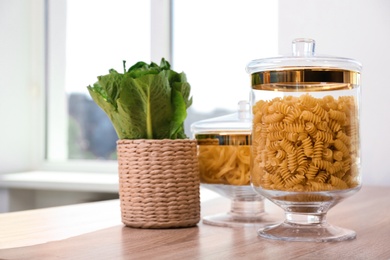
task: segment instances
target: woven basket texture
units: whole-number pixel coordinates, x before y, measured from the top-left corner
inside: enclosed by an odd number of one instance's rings
[[[199,170],[197,156],[197,145],[196,140],[183,139],[169,140],[171,139],[155,140],[139,139],[137,140],[118,140],[117,144],[119,179],[119,190],[122,221],[126,226],[140,228],[170,228],[195,226],[200,220]]]

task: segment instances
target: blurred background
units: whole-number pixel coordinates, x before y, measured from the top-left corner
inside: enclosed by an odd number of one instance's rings
[[[363,185],[390,185],[390,172],[386,164],[390,140],[387,136],[389,126],[390,92],[387,81],[390,56],[390,1],[384,0],[224,0],[199,0],[195,1],[161,0],[140,1],[126,0],[0,0],[0,173],[4,174],[42,170],[49,171],[75,171],[102,172],[116,174],[116,134],[106,116],[93,102],[86,91],[86,87],[96,82],[96,77],[107,73],[112,68],[122,72],[122,61],[126,59],[128,67],[139,60],[159,63],[162,57],[166,58],[177,72],[185,72],[192,87],[193,103],[186,122],[186,134],[191,137],[190,124],[196,121],[234,112],[239,100],[248,100],[250,88],[249,76],[244,69],[249,60],[291,54],[291,41],[295,38],[311,38],[316,40],[316,52],[320,54],[353,58],[363,63],[361,125]]]

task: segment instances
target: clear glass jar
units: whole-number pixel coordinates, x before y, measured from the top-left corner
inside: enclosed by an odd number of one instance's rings
[[[198,142],[198,157],[200,172],[200,178],[202,187],[209,189],[231,200],[231,207],[229,212],[203,217],[203,223],[211,225],[229,227],[240,227],[256,225],[263,225],[273,223],[264,211],[264,197],[254,192],[250,184],[250,155],[252,118],[250,113],[249,102],[241,100],[238,104],[238,109],[236,113],[214,118],[204,120],[196,122],[191,125],[191,129],[193,136]]]
[[[292,44],[292,56],[253,60],[247,66],[247,71],[250,75],[252,92],[251,103],[253,118],[252,132],[251,183],[256,192],[264,196],[285,210],[286,219],[283,223],[258,230],[260,236],[273,239],[292,241],[338,241],[356,238],[355,232],[330,225],[326,220],[327,211],[342,200],[358,191],[361,187],[359,122],[360,114],[360,86],[361,64],[351,59],[315,55],[315,41],[310,39],[295,39]]]

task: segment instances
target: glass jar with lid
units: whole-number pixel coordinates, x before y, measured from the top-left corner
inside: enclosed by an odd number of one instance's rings
[[[203,223],[211,225],[230,227],[242,227],[256,225],[270,224],[271,220],[264,210],[264,197],[254,192],[250,185],[250,155],[252,118],[250,112],[248,101],[240,101],[236,113],[209,119],[199,121],[192,124],[191,129],[193,136],[197,141],[198,145],[198,157],[200,173],[201,186],[217,193],[222,196],[231,200],[231,207],[229,212],[203,217]]]
[[[292,42],[292,55],[254,60],[246,66],[251,79],[251,107],[253,119],[252,131],[251,182],[255,191],[269,199],[284,210],[286,219],[283,223],[258,230],[260,236],[273,239],[292,241],[339,241],[353,239],[356,235],[354,231],[330,225],[326,220],[327,211],[342,200],[358,191],[361,187],[359,122],[360,110],[361,64],[353,59],[315,55],[315,41],[311,39],[297,39]]]

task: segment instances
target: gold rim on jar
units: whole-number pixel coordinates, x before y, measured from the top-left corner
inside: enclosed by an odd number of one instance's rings
[[[287,91],[319,91],[334,90],[353,89],[360,85],[360,73],[355,71],[326,68],[281,68],[281,70],[263,71],[251,74],[251,83],[253,89],[262,90]]]
[[[211,133],[204,133],[202,134],[197,134],[195,137],[198,143],[198,145],[251,145],[252,141],[250,133],[217,133],[219,134]]]

